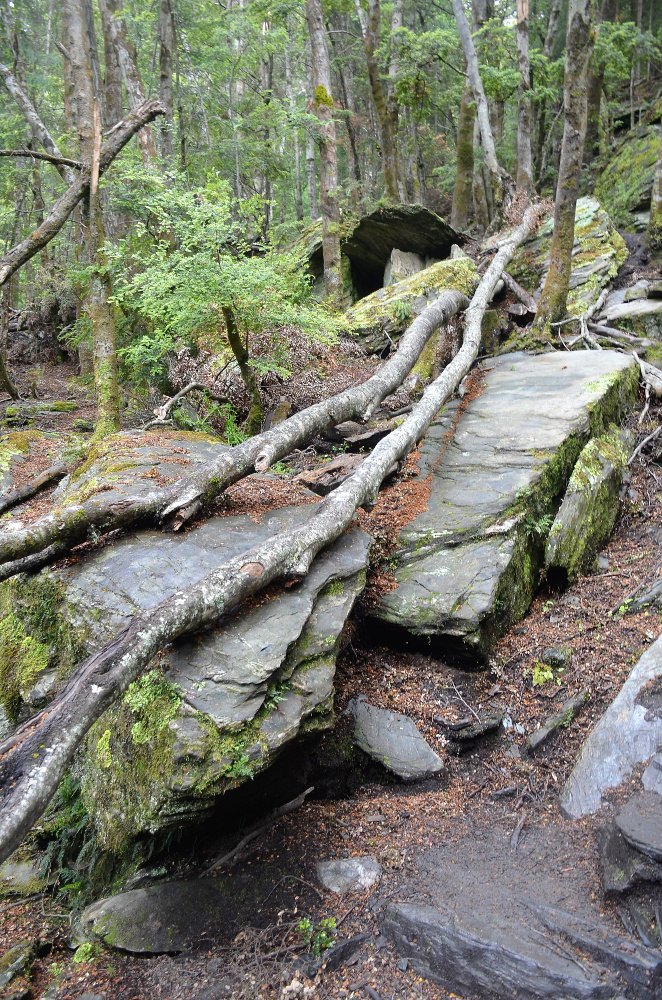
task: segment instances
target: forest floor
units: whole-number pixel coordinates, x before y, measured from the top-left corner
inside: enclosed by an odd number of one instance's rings
[[[629,594],[658,576],[662,567],[662,472],[657,464],[635,461],[619,521],[601,560],[601,569],[559,594],[543,585],[525,618],[496,644],[488,670],[469,673],[426,655],[399,652],[382,647],[366,623],[370,603],[390,579],[376,573],[369,582],[338,661],[336,701],[340,732],[350,724],[342,712],[351,698],[364,694],[368,702],[408,714],[447,764],[440,778],[411,785],[373,779],[342,798],[310,799],[295,813],[281,819],[223,872],[239,886],[254,885],[253,904],[239,907],[222,935],[181,956],[135,957],[102,949],[90,963],[72,960],[70,916],[49,897],[0,905],[0,932],[5,949],[26,938],[42,941],[42,956],[32,965],[31,996],[75,1000],[94,997],[117,1000],[190,998],[194,1000],[365,997],[393,1000],[420,997],[434,1000],[452,995],[420,978],[396,955],[379,929],[386,902],[431,895],[426,873],[439,851],[455,850],[460,882],[490,881],[490,856],[508,851],[515,829],[521,844],[545,832],[546,861],[566,882],[568,895],[593,896],[607,916],[617,920],[603,896],[593,833],[597,820],[569,823],[558,812],[558,795],[591,728],[605,710],[641,653],[662,633],[661,619],[656,610],[627,615],[619,611]],[[367,935],[351,964],[332,972],[323,970],[309,980],[291,964],[303,946],[296,925],[305,917],[316,927],[323,918],[335,918],[337,936]],[[383,870],[375,889],[342,897],[321,890],[314,871],[317,859],[374,854]],[[173,851],[169,863],[178,877],[201,875],[213,860],[241,839],[241,829],[207,827]],[[394,511],[416,512],[421,485],[405,476],[383,489],[370,519],[385,552],[396,526]],[[452,753],[442,721],[501,711],[514,723],[511,729],[486,737],[462,754]],[[524,756],[524,736],[557,711],[563,700],[588,688],[591,698],[577,719],[535,756]],[[57,416],[57,428],[89,413],[89,397],[66,365],[43,371],[37,386],[38,398],[77,398],[80,411]],[[548,646],[571,645],[574,654],[568,671],[541,686],[533,686],[533,668]],[[17,486],[49,464],[49,445],[18,469]],[[512,877],[531,883],[537,874],[526,862],[527,852],[512,851]],[[264,501],[248,482],[231,502],[247,512]],[[40,515],[49,508],[49,491],[19,511],[23,521]],[[662,408],[653,408],[642,428],[633,413],[629,425],[642,437],[662,420]],[[291,502],[293,484],[285,477],[269,502]],[[19,375],[29,382],[29,369]]]

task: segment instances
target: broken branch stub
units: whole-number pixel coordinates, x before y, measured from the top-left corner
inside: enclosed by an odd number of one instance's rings
[[[389,468],[416,447],[438,412],[476,360],[480,343],[482,317],[501,273],[520,244],[531,232],[537,215],[530,208],[522,224],[505,241],[489,267],[467,310],[463,345],[439,377],[429,385],[407,419],[379,442],[354,475],[318,504],[305,522],[282,532],[231,559],[185,591],[176,594],[132,620],[126,628],[76,669],[50,705],[24,724],[0,746],[0,862],[10,855],[48,805],[76,750],[91,726],[125,691],[158,651],[183,634],[208,626],[248,596],[277,579],[306,574],[317,554],[347,530],[358,508],[372,503]],[[260,567],[259,577],[246,568]]]
[[[0,574],[4,578],[25,569],[24,559],[55,545],[75,545],[87,539],[90,528],[105,532],[151,521],[161,522],[175,517],[180,525],[229,486],[252,473],[261,455],[260,472],[298,448],[303,448],[314,438],[339,423],[371,414],[383,399],[395,390],[412,369],[432,333],[469,302],[459,291],[447,290],[417,317],[402,337],[394,355],[366,382],[297,413],[278,424],[273,428],[229,449],[193,476],[181,479],[171,485],[140,496],[109,501],[97,496],[81,504],[72,505],[53,512],[18,531],[0,533],[0,565],[5,564]]]

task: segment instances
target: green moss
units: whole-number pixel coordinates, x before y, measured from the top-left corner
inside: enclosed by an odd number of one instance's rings
[[[0,437],[0,472],[5,472],[12,466],[17,459],[25,458],[30,454],[31,441],[43,438],[42,432],[31,430],[24,430],[22,431],[13,431]]]
[[[333,99],[326,89],[323,85],[319,85],[315,88],[314,95],[315,101],[318,105],[322,104],[332,108],[333,106]]]
[[[342,596],[345,592],[345,585],[343,580],[338,579],[330,582],[321,593],[319,597],[328,596],[326,595]]]
[[[48,661],[48,647],[36,640],[33,636],[26,634],[22,624],[12,613],[0,620],[0,699],[9,718],[13,721],[17,720],[22,700],[31,690],[40,674],[47,669]]]
[[[595,194],[608,212],[616,225],[629,229],[638,225],[637,213],[649,210],[653,180],[660,142],[660,125],[641,125],[625,137],[596,181]]]

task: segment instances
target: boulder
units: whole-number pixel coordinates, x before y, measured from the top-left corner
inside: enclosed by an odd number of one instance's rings
[[[262,601],[251,601],[229,614],[220,626],[176,641],[105,715],[90,731],[81,763],[85,800],[102,846],[118,850],[127,841],[145,831],[153,832],[205,817],[227,790],[243,783],[268,766],[280,750],[293,739],[332,725],[335,659],[343,626],[364,583],[370,539],[356,528],[345,534],[316,560],[305,580]],[[10,659],[16,680],[9,690],[4,670],[4,701],[22,695],[48,673],[57,686],[84,655],[99,647],[137,614],[192,584],[231,557],[311,514],[310,505],[280,509],[255,520],[247,516],[214,517],[180,535],[144,530],[95,551],[66,568],[8,580],[0,586],[0,662]],[[69,489],[99,488],[92,465]],[[31,638],[21,663],[16,660],[17,638]],[[130,481],[112,482],[112,489],[134,491]],[[171,439],[172,467],[182,457]],[[168,455],[161,455],[159,469],[168,468]]]
[[[445,221],[430,210],[418,205],[385,206],[362,218],[346,214],[340,222],[340,248],[346,262],[343,275],[343,286],[357,298],[369,295],[384,284],[384,273],[392,252],[396,248],[403,252],[441,259],[448,257],[453,244],[457,244],[461,238]],[[323,273],[322,238],[322,223],[320,218],[304,232],[299,243],[307,257],[310,272],[317,280]]]
[[[596,300],[601,291],[615,275],[628,254],[627,246],[599,201],[592,196],[578,199],[575,220],[575,239],[572,254],[572,267],[570,279],[570,290],[567,303],[567,315],[580,315]],[[523,244],[517,252],[509,268],[509,273],[538,301],[548,272],[553,226],[553,219],[548,219],[533,236]]]
[[[597,831],[597,841],[603,876],[603,887],[606,892],[625,892],[643,882],[662,883],[662,867],[632,847],[615,824],[608,824]]]
[[[8,426],[24,426],[32,424],[35,419],[45,415],[51,417],[77,410],[79,405],[72,401],[41,401],[21,400],[7,406],[5,410],[5,421]]]
[[[624,137],[612,155],[596,181],[595,194],[616,225],[629,231],[645,231],[649,220],[651,195],[662,130],[661,125],[642,123]]]
[[[642,775],[642,784],[645,790],[655,792],[662,796],[662,754],[656,754],[651,760],[648,766]]]
[[[371,888],[379,880],[381,873],[381,868],[374,855],[336,859],[325,861],[318,861],[316,868],[319,881],[328,890],[338,894]]]
[[[601,807],[603,793],[618,786],[630,775],[635,765],[648,761],[662,748],[662,713],[659,708],[662,671],[662,639],[658,639],[642,656],[629,675],[618,694],[592,731],[585,742],[578,760],[565,785],[560,797],[560,807],[567,817],[575,819],[591,814]]]
[[[401,714],[373,706],[361,699],[351,701],[347,709],[354,717],[355,722],[353,738],[355,745],[404,781],[415,781],[439,773],[443,768],[443,761],[432,749],[420,733],[411,719]]]
[[[420,449],[419,477],[430,488],[426,508],[401,531],[395,554],[394,589],[383,595],[373,612],[383,638],[386,625],[390,640],[400,645],[438,650],[440,655],[484,663],[495,638],[521,617],[528,608],[539,581],[545,541],[566,484],[584,444],[628,411],[637,392],[638,370],[629,357],[612,351],[580,351],[539,355],[511,354],[490,361],[480,395],[471,400],[458,420],[458,402],[449,403],[434,422]]]
[[[397,284],[379,289],[359,301],[346,312],[347,319],[352,333],[369,352],[381,350],[389,344],[388,337],[395,341],[419,314],[446,289],[458,290],[471,297],[480,280],[475,265],[468,257],[443,260],[401,280]],[[436,350],[437,336],[433,336],[424,352],[424,356]]]
[[[657,862],[662,862],[662,797],[653,791],[643,791],[632,796],[620,811],[616,819],[616,825],[627,842],[636,850]]]
[[[426,265],[425,259],[420,254],[414,253],[409,253],[395,248],[392,251],[384,272],[383,286],[395,284],[406,278],[410,277],[424,269]]]
[[[619,493],[624,469],[635,442],[634,435],[629,431],[612,425],[605,435],[593,439],[584,447],[572,472],[565,495],[548,536],[545,553],[545,567],[549,581],[565,586],[593,568],[597,553],[607,542],[612,532],[619,508]]]

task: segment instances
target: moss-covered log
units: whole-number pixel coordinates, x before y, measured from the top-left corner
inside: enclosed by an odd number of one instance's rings
[[[434,417],[470,369],[479,352],[482,317],[502,272],[535,223],[536,211],[529,208],[522,223],[504,243],[489,266],[467,310],[463,345],[441,375],[430,385],[405,422],[380,441],[353,476],[322,501],[302,524],[284,531],[233,558],[195,584],[140,615],[102,649],[81,664],[48,707],[26,723],[0,746],[0,861],[8,856],[46,808],[83,737],[102,714],[123,694],[156,653],[179,636],[210,624],[250,595],[280,578],[306,576],[316,555],[349,528],[358,507],[372,503],[388,470],[420,442]]]

